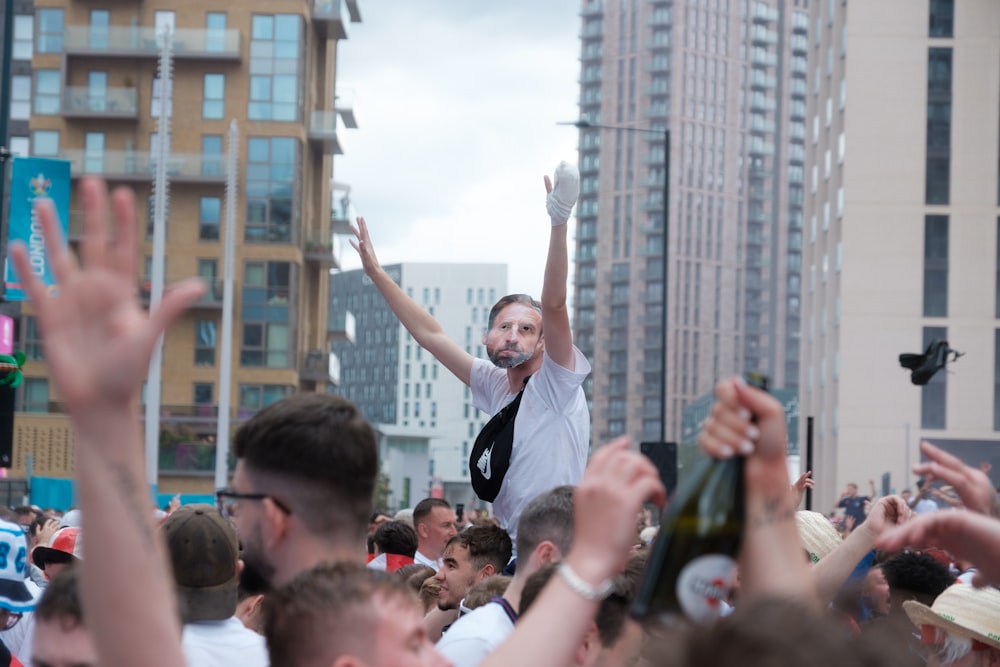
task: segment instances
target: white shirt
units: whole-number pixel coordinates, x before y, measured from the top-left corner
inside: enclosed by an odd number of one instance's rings
[[[578,484],[583,476],[590,439],[590,417],[582,385],[591,370],[590,363],[575,346],[575,371],[563,368],[544,353],[542,365],[526,384],[515,422],[510,465],[493,505],[494,515],[516,544],[517,522],[525,506],[541,494],[558,486]],[[510,393],[507,372],[484,359],[475,359],[471,375],[471,387],[474,407],[493,416],[517,396]]]
[[[241,667],[269,667],[269,661],[266,644],[264,637],[246,628],[240,620],[234,616],[224,621],[203,621],[188,623],[183,627],[182,648],[188,667],[228,667],[234,665]]]
[[[460,617],[445,633],[436,645],[436,649],[453,663],[453,667],[476,667],[514,631],[514,625],[504,608],[498,603],[490,602]]]
[[[426,565],[434,569],[435,573],[439,570],[441,565],[440,561],[432,560],[417,550],[414,555],[414,563]]]

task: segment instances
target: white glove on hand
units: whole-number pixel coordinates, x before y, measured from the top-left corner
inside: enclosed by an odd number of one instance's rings
[[[578,199],[580,188],[580,179],[578,166],[562,161],[557,167],[554,173],[552,192],[548,193],[546,203],[552,226],[567,224],[572,208]]]

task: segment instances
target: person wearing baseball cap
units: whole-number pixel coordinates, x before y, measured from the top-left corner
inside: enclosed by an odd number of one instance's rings
[[[63,527],[55,532],[47,545],[35,547],[32,552],[33,563],[45,573],[46,577],[49,581],[65,568],[82,559],[82,540],[80,528],[76,527]]]
[[[957,583],[948,587],[936,598],[931,606],[915,601],[905,601],[902,606],[912,622],[920,631],[921,643],[929,647],[927,667],[983,667],[1000,663],[1000,590],[991,587],[977,588],[968,584]]]
[[[170,514],[161,526],[173,572],[183,630],[182,647],[188,667],[222,667],[230,664],[245,667],[265,667],[269,664],[265,642],[262,636],[246,628],[236,616],[239,569],[239,547],[235,530],[213,505],[205,504],[191,504],[180,508]]]

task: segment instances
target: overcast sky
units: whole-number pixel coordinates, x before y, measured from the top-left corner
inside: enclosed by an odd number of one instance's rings
[[[412,261],[505,263],[509,265],[509,291],[540,295],[550,222],[545,212],[543,178],[561,159],[576,162],[577,129],[555,125],[578,117],[579,0],[508,0],[496,3],[473,0],[373,0],[360,2],[363,22],[348,25],[348,39],[338,43],[337,90],[352,93],[359,129],[345,131],[344,155],[336,157],[334,179],[352,186],[352,201],[368,223],[378,257],[383,264]],[[345,242],[342,256],[344,269],[360,268],[355,251]]]

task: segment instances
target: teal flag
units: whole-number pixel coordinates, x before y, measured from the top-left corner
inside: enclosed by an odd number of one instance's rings
[[[8,249],[12,241],[20,240],[27,245],[29,258],[33,272],[40,277],[51,293],[58,288],[51,270],[40,225],[34,210],[34,202],[39,199],[51,199],[62,226],[64,243],[67,234],[70,202],[70,161],[30,157],[14,157],[12,168],[8,225]],[[5,298],[10,301],[22,301],[26,299],[21,283],[8,257],[5,273]]]

